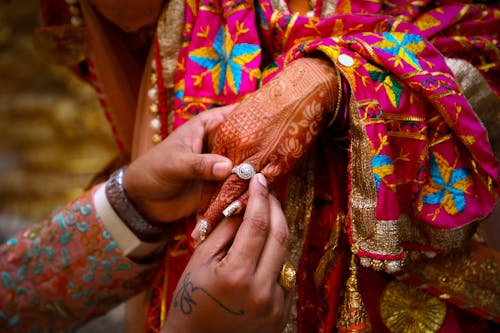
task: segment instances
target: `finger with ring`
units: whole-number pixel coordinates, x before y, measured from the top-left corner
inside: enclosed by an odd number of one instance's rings
[[[289,291],[293,289],[295,287],[296,283],[296,270],[292,263],[288,261],[283,264],[279,277],[279,283],[285,290]]]

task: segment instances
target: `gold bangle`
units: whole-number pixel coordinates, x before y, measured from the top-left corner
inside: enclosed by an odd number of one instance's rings
[[[343,93],[342,88],[341,74],[337,66],[335,64],[335,69],[337,77],[337,81],[338,93],[336,105],[333,115],[329,122],[327,126],[327,128],[331,127],[336,119],[341,107],[342,101],[342,97]]]

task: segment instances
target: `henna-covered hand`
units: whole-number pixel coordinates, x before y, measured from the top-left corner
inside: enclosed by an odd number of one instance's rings
[[[329,61],[317,58],[303,58],[293,62],[268,83],[245,100],[228,116],[217,132],[212,153],[229,157],[235,166],[245,162],[251,164],[256,171],[264,174],[268,180],[271,189],[280,176],[288,173],[295,164],[308,150],[324,126],[329,114],[335,108],[339,88],[335,67]],[[205,206],[201,206],[202,219],[208,222],[209,229],[221,218],[223,210],[237,199],[243,207],[246,203],[248,180],[242,180],[235,174],[231,174],[223,184],[205,184],[204,196]],[[197,238],[197,228],[192,235]]]

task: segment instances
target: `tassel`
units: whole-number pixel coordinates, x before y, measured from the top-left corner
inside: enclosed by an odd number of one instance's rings
[[[323,282],[328,268],[330,267],[334,267],[338,259],[337,249],[340,230],[341,226],[345,220],[345,214],[340,212],[337,216],[336,221],[330,235],[329,240],[325,246],[325,251],[319,262],[314,275],[314,280],[317,287],[321,286]]]
[[[346,283],[346,286],[344,294],[344,299],[340,309],[340,315],[337,324],[338,332],[343,333],[360,332],[367,333],[371,332],[371,326],[366,309],[357,285],[357,271],[356,258],[354,254],[352,254],[349,270],[350,270],[350,275]]]

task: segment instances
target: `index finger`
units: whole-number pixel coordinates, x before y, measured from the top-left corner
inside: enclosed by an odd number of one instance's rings
[[[248,203],[244,217],[240,227],[236,235],[233,243],[227,255],[227,259],[242,266],[252,275],[255,271],[268,236],[270,228],[270,208],[269,193],[267,187],[267,182],[264,176],[259,173],[252,178],[249,185],[249,196]]]

